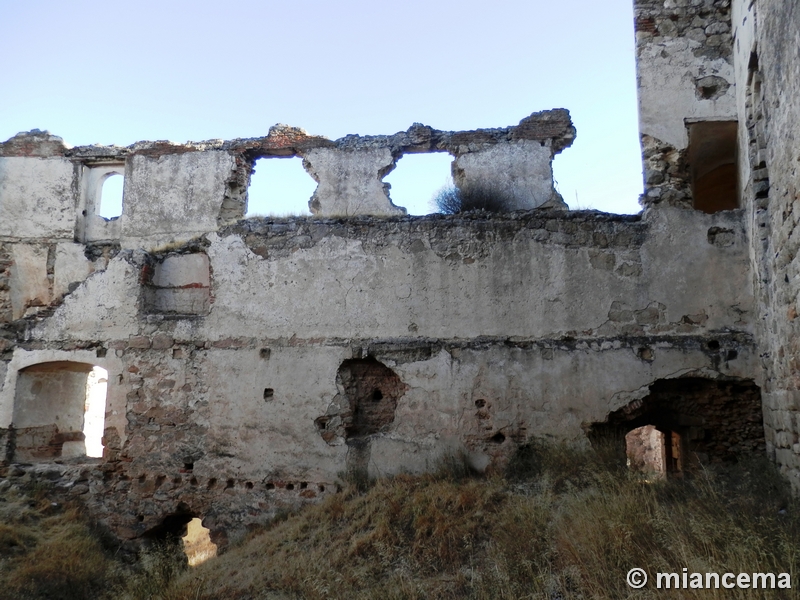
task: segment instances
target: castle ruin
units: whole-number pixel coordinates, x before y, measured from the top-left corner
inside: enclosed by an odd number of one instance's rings
[[[800,345],[797,297],[800,287],[798,188],[800,184],[800,6],[776,0],[635,0],[640,123],[645,183],[642,214],[632,216],[568,210],[553,186],[552,159],[576,138],[567,110],[535,112],[515,126],[449,133],[418,124],[391,136],[350,136],[334,141],[281,125],[260,138],[195,143],[141,142],[128,147],[71,147],[44,131],[23,132],[0,145],[0,478],[35,471],[84,501],[91,513],[123,540],[136,540],[198,517],[221,545],[280,509],[330,495],[347,472],[376,476],[430,470],[445,456],[462,453],[476,470],[500,469],[518,447],[537,439],[584,441],[607,432],[628,434],[631,451],[666,473],[680,473],[691,461],[714,462],[765,451],[800,490]],[[411,217],[392,202],[383,178],[405,153],[449,152],[455,183],[462,193],[489,191],[503,200],[505,211]],[[248,182],[255,160],[298,156],[317,184],[308,218],[246,218]],[[104,182],[113,175],[124,176],[123,209],[116,219],[99,217]]]

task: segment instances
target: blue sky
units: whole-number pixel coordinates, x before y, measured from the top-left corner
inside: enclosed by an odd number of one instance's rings
[[[100,144],[128,145],[136,141],[166,139],[177,141],[262,136],[278,121],[333,139],[349,134],[392,134],[418,122],[448,131],[512,125],[534,111],[560,107],[569,108],[578,133],[574,144],[555,159],[554,166],[558,189],[570,205],[614,212],[637,212],[642,176],[638,144],[631,0],[489,1],[412,0],[379,3],[356,0],[289,2],[242,0],[237,2],[145,0],[120,3],[79,0],[0,0],[0,140],[33,128],[46,129],[71,145]],[[388,179],[395,204],[409,207],[411,212],[424,212],[432,191],[446,183],[449,158],[445,155],[404,156]],[[280,213],[293,207],[282,196],[299,196],[301,210],[314,186],[296,159],[257,163],[257,179],[274,194],[262,211]],[[294,171],[300,185],[280,183]]]

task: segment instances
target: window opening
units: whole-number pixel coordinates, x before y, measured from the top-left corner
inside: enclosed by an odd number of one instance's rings
[[[105,179],[102,185],[100,202],[98,206],[98,215],[109,220],[118,218],[122,215],[123,209],[123,197],[124,177],[118,173],[111,173]]]
[[[434,200],[435,196],[443,189],[450,189],[454,186],[451,174],[451,168],[453,157],[447,153],[420,153],[403,155],[398,161],[396,168],[385,177],[384,181],[390,184],[390,197],[394,205],[404,207],[410,215],[423,215],[439,212]]]
[[[259,159],[255,161],[248,191],[246,218],[261,216],[282,217],[311,215],[308,204],[316,188],[317,184],[305,170],[299,157],[283,158],[272,157]]]
[[[85,438],[85,455],[91,457],[102,457],[103,453],[102,439],[104,430],[105,411],[107,395],[108,373],[103,367],[95,366],[87,377],[84,411],[84,425],[83,430]]]
[[[31,461],[85,456],[102,457],[103,451],[102,440],[104,428],[108,375],[105,369],[90,364],[67,361],[35,364],[18,372],[13,414],[13,422],[16,432],[15,459]]]
[[[738,208],[737,125],[736,121],[707,121],[689,124],[689,138],[688,157],[691,180],[694,208],[709,213]]]

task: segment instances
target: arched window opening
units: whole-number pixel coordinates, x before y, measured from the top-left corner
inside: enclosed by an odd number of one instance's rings
[[[57,361],[37,364],[20,370],[17,377],[13,415],[13,423],[15,430],[15,460],[31,461],[81,457],[102,457],[103,452],[102,439],[104,427],[108,374],[105,369],[90,364],[67,361]]]
[[[123,209],[123,197],[124,177],[119,173],[110,173],[104,180],[102,186],[100,200],[98,207],[98,215],[106,219],[110,220],[118,218],[122,215]]]
[[[440,212],[434,200],[440,191],[454,188],[451,173],[451,168],[453,157],[447,153],[426,153],[422,154],[405,154],[398,160],[396,168],[385,177],[384,181],[390,184],[390,197],[394,205],[404,207],[410,215],[423,215]]]
[[[261,216],[283,217],[311,215],[308,204],[317,184],[305,170],[299,157],[285,158],[273,158],[256,159],[248,190],[246,218]]]

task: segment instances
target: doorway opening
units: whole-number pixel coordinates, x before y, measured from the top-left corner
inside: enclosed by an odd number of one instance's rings
[[[91,364],[67,361],[55,361],[33,365],[18,372],[12,423],[15,431],[15,459],[31,461],[86,456],[100,458],[103,453],[102,441],[105,417],[108,374],[104,368]]]
[[[682,476],[683,470],[683,463],[682,442],[680,434],[674,431],[662,431],[654,425],[645,425],[631,430],[625,436],[627,466],[632,471],[639,473],[647,480],[654,480]]]

